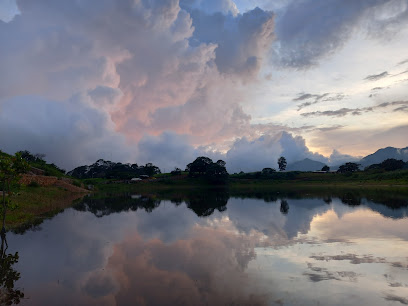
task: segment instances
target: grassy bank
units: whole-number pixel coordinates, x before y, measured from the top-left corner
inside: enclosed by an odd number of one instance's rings
[[[21,186],[18,191],[13,194],[10,198],[11,204],[16,208],[7,210],[6,221],[6,225],[7,229],[17,230],[19,227],[30,226],[40,223],[45,218],[53,216],[68,207],[72,206],[74,200],[83,197],[84,193],[74,193],[64,188],[55,186],[41,187],[33,187]]]
[[[388,188],[393,187],[408,188],[408,170],[379,173],[371,173],[361,172],[349,174],[327,173],[289,172],[279,173],[275,173],[267,177],[257,177],[256,173],[243,176],[237,175],[231,175],[228,181],[224,184],[213,184],[203,178],[191,178],[186,175],[174,177],[170,176],[161,176],[154,180],[142,181],[132,184],[121,184],[116,183],[112,184],[108,181],[99,179],[87,182],[94,184],[97,190],[105,192],[126,192],[130,191],[151,192],[166,190],[176,190],[212,188],[213,189],[227,189],[231,191],[248,190],[279,189],[279,188],[288,189],[294,188],[299,189],[319,189],[342,188],[375,188],[379,187]]]

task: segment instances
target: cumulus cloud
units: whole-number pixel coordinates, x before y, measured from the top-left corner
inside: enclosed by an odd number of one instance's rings
[[[232,172],[237,172],[242,171],[246,172],[251,171],[259,171],[266,167],[277,168],[277,161],[280,156],[284,156],[289,164],[290,163],[308,158],[320,161],[326,161],[327,159],[323,156],[319,154],[313,153],[308,149],[303,138],[299,136],[292,136],[290,133],[282,132],[276,135],[264,135],[256,139],[251,141],[245,138],[238,139],[233,145],[226,155],[227,169]]]
[[[87,163],[95,158],[95,152],[103,159],[126,160],[130,159],[130,149],[126,145],[124,137],[114,132],[110,118],[103,112],[93,107],[85,97],[76,96],[68,101],[57,102],[34,96],[23,96],[10,99],[1,104],[0,119],[0,137],[10,154],[20,150],[30,149],[33,153],[45,153],[48,160],[69,170],[75,165]]]
[[[251,117],[245,113],[241,105],[246,97],[245,83],[256,81],[261,64],[268,51],[273,38],[274,22],[272,13],[257,8],[240,15],[232,0],[216,1],[180,1],[176,0],[160,1],[122,1],[105,0],[96,6],[91,2],[32,1],[18,0],[18,6],[21,13],[8,23],[0,25],[0,46],[0,67],[0,103],[9,105],[12,97],[34,95],[48,101],[66,105],[77,95],[87,95],[98,111],[112,121],[109,136],[117,133],[125,135],[128,141],[136,143],[142,139],[144,147],[150,135],[159,135],[166,131],[193,136],[196,145],[203,145],[232,138],[244,132],[249,125]],[[38,140],[47,154],[48,144],[46,138]],[[10,151],[15,147],[5,141],[6,148]],[[37,149],[28,146],[29,151]],[[22,133],[19,138],[26,139]],[[127,150],[123,146],[118,150]]]

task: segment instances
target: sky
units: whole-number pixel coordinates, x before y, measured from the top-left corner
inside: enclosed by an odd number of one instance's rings
[[[265,167],[277,168],[278,156],[285,156],[289,163],[308,158],[335,165],[354,160],[388,146],[403,148],[408,146],[408,0],[92,0],[0,0],[0,149],[11,154],[19,150],[46,154],[46,160],[69,170],[77,166],[94,163],[99,157],[108,160],[143,164],[151,161],[165,171],[184,166],[200,155],[226,160],[229,172],[260,170]]]

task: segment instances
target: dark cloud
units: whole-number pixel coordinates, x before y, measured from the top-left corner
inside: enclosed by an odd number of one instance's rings
[[[304,93],[302,93],[298,95],[298,97],[293,99],[293,101],[302,101],[309,100],[309,101],[302,103],[298,105],[298,111],[306,107],[322,102],[335,101],[339,101],[344,99],[345,95],[341,93],[334,94],[326,93],[320,95],[316,94]]]
[[[408,105],[408,101],[394,101],[392,102],[384,102],[380,104],[369,107],[359,108],[349,109],[351,108],[344,108],[332,111],[331,110],[325,111],[317,111],[304,113],[300,114],[305,117],[318,116],[339,117],[343,117],[347,115],[362,115],[363,113],[372,112],[378,109],[385,108],[389,107],[390,106],[402,105],[403,106],[393,110],[396,111],[404,111],[406,107],[404,106]]]
[[[320,116],[339,117],[343,117],[350,114],[355,115],[361,115],[363,111],[364,112],[373,110],[371,109],[373,108],[361,108],[363,109],[357,108],[353,109],[347,108],[340,108],[342,109],[331,111],[317,111],[305,113],[302,113],[301,116],[307,117],[316,116]]]
[[[376,81],[389,76],[391,75],[386,71],[379,74],[375,75],[369,75],[365,78],[363,79],[365,80],[372,81]]]
[[[359,274],[356,273],[352,271],[344,271],[332,272],[330,271],[326,268],[317,267],[310,263],[308,263],[308,269],[312,271],[313,272],[305,272],[302,274],[308,277],[309,277],[310,281],[314,282],[318,282],[326,280],[333,280],[342,281],[347,280],[351,282],[356,282],[359,275]]]

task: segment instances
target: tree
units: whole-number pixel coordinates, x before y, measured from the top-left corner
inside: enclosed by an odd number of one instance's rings
[[[278,164],[279,168],[280,171],[284,171],[285,170],[287,165],[287,161],[286,161],[285,157],[281,156],[278,160]]]
[[[11,305],[20,303],[20,299],[24,298],[24,294],[21,290],[15,289],[15,282],[20,279],[20,273],[16,271],[12,266],[17,263],[19,259],[18,251],[14,255],[10,254],[7,254],[8,247],[6,238],[5,233],[1,233],[0,261],[0,305]]]
[[[28,171],[29,167],[28,163],[22,158],[20,153],[16,153],[15,156],[9,156],[4,154],[0,154],[0,181],[2,188],[3,192],[2,199],[2,206],[3,220],[1,233],[5,233],[5,221],[7,209],[10,203],[11,189],[12,184],[16,183],[20,180],[20,175]],[[7,191],[8,197],[7,202],[5,196]]]
[[[152,176],[156,174],[160,174],[161,172],[159,168],[151,163],[147,163],[145,166],[143,171],[144,171],[146,175]]]
[[[263,168],[262,171],[262,175],[266,176],[270,175],[275,172],[276,172],[276,170],[272,168]]]
[[[385,160],[379,164],[375,164],[371,165],[364,170],[367,170],[382,169],[386,171],[393,171],[401,169],[405,166],[405,162],[402,160],[391,159],[387,159]]]
[[[329,172],[330,171],[330,167],[326,165],[322,167],[321,171]]]
[[[349,162],[340,166],[337,172],[340,173],[349,173],[354,172],[359,170],[359,168],[360,164]]]
[[[207,169],[205,173],[205,175],[210,181],[217,182],[221,183],[226,181],[228,178],[228,173],[225,167],[218,163],[212,163]]]
[[[205,174],[208,168],[213,162],[210,158],[202,156],[201,157],[197,157],[192,163],[187,165],[187,167],[189,170],[189,175],[192,176],[196,174],[203,175]]]
[[[177,175],[181,175],[182,172],[180,168],[176,167],[172,172],[171,170],[171,175],[176,176]]]

